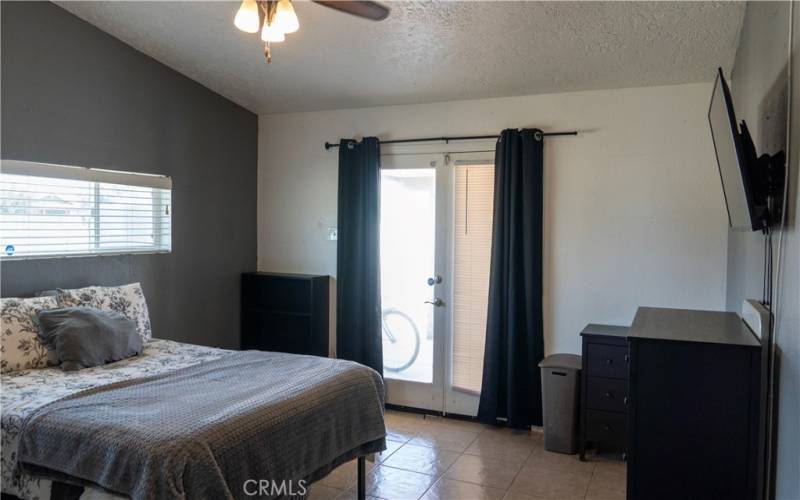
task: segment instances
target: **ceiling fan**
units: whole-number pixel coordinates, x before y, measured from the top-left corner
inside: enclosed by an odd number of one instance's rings
[[[293,7],[291,0],[243,0],[241,5],[234,19],[234,25],[239,29],[248,33],[256,33],[261,31],[261,39],[265,42],[264,51],[265,58],[267,63],[271,63],[271,44],[284,41],[286,34],[293,33],[299,29],[299,22]],[[367,0],[312,0],[313,2],[335,10],[370,20],[380,21],[386,18],[390,12],[388,8],[376,2]]]

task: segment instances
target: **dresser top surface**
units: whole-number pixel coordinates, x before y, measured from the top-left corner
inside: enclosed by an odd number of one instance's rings
[[[581,331],[580,335],[584,336],[588,335],[593,336],[601,336],[618,337],[623,338],[627,337],[629,331],[629,327],[625,326],[597,324],[589,324]]]
[[[245,275],[265,277],[284,278],[293,279],[302,279],[327,278],[327,275],[313,275],[309,274],[289,273],[267,272],[261,271],[256,272],[246,272],[242,274]]]
[[[760,347],[760,342],[744,323],[737,314],[730,312],[708,311],[647,307],[639,307],[627,337],[633,338],[735,345],[747,347]]]

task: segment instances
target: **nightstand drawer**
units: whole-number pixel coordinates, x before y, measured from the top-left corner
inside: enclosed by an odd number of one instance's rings
[[[621,379],[613,379],[593,377],[587,377],[587,386],[586,401],[588,409],[626,413],[628,408],[628,384],[627,380]]]
[[[619,447],[624,449],[627,445],[627,415],[622,413],[616,413],[592,410],[587,410],[586,415],[587,420],[586,429],[587,439],[603,446],[612,447]]]
[[[627,379],[628,375],[627,351],[627,347],[593,343],[587,343],[588,357],[588,376],[621,379]]]

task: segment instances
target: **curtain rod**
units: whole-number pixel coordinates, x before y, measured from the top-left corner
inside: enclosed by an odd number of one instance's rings
[[[448,143],[451,141],[472,140],[487,139],[497,139],[499,135],[486,135],[482,136],[470,136],[448,137],[435,137],[408,139],[401,139],[381,141],[381,144],[394,144],[401,143],[424,142],[442,141]],[[566,131],[564,132],[555,132],[541,133],[541,136],[574,136],[578,135],[578,131]],[[330,143],[326,141],[324,145],[326,150],[339,147],[340,143]]]

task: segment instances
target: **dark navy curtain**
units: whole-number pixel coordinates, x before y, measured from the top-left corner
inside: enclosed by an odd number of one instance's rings
[[[488,310],[483,377],[478,417],[484,423],[495,424],[503,417],[509,427],[522,428],[542,424],[542,410],[539,363],[544,356],[542,306],[542,229],[543,207],[543,147],[541,130],[503,130],[497,143],[495,161],[494,210]]]
[[[368,137],[358,143],[352,140],[341,140],[339,150],[338,199],[337,286],[337,357],[358,362],[383,373],[381,329],[381,311],[379,269],[379,222],[380,144],[378,138]]]

